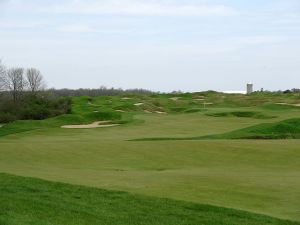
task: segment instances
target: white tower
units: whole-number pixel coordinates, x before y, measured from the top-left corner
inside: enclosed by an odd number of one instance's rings
[[[252,93],[253,93],[253,83],[248,83],[247,86],[247,93],[248,95]]]

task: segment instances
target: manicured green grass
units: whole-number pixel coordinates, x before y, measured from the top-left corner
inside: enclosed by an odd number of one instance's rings
[[[142,117],[146,123],[134,125],[128,125],[106,129],[84,130],[43,129],[4,137],[0,139],[0,171],[15,174],[42,178],[50,180],[116,190],[122,190],[134,193],[215,205],[244,210],[286,219],[299,220],[300,196],[300,153],[299,148],[300,140],[272,141],[254,141],[250,140],[234,141],[224,140],[192,141],[130,142],[126,139],[147,135],[157,136],[190,134],[198,128],[199,133],[209,133],[209,124],[214,125],[214,129],[233,129],[239,125],[232,122],[224,123],[220,120],[207,121],[205,116],[201,117],[197,115],[156,115],[147,115]]]
[[[236,210],[185,202],[135,195],[123,192],[110,191],[71,185],[60,183],[54,183],[37,179],[12,176],[0,173],[0,224],[5,225],[71,225],[94,225],[128,225],[191,225],[255,225],[299,225],[300,223],[281,220],[269,217]]]
[[[87,97],[73,98],[73,114],[44,121],[19,121],[0,128],[0,172],[2,172],[100,188],[127,192],[155,197],[160,197],[231,208],[292,220],[300,221],[300,152],[299,148],[300,140],[202,140],[188,141],[184,140],[155,142],[151,141],[136,142],[127,140],[138,139],[171,138],[184,139],[222,134],[227,134],[254,126],[258,127],[265,126],[260,124],[274,124],[294,118],[299,118],[300,107],[272,104],[284,102],[295,105],[300,97],[296,95],[263,95],[257,94],[249,96],[237,95],[228,95],[210,92],[192,94],[172,95],[99,97],[91,99]],[[124,122],[121,126],[111,128],[86,130],[71,130],[58,128],[62,125],[86,123],[109,118],[115,121]],[[233,112],[252,112],[252,116],[259,114],[267,117],[245,116],[210,116],[206,114],[219,114]],[[203,100],[211,104],[204,107]],[[162,111],[168,114],[159,114],[154,111]],[[115,112],[120,109],[126,112]],[[137,103],[145,103],[142,105],[134,105]],[[137,221],[131,221],[133,225]]]
[[[291,119],[278,122],[274,123],[271,123],[261,124],[247,128],[246,128],[220,135],[210,136],[213,138],[219,138],[242,139],[299,139],[300,137],[300,119],[296,118],[298,119]]]
[[[204,136],[194,137],[177,137],[171,138],[173,137],[157,138],[147,138],[135,139],[132,141],[153,141],[174,140],[172,141],[179,140],[196,140],[219,139],[300,139],[300,118],[291,119],[273,123],[269,123],[261,124],[245,128],[240,129],[230,132],[222,134]]]
[[[109,97],[109,96],[90,98],[92,97],[73,97],[72,114],[57,117],[41,121],[18,121],[10,124],[6,124],[0,131],[0,137],[16,133],[26,132],[31,130],[55,127],[59,127],[63,125],[78,124],[83,124],[103,120],[112,120],[119,123],[139,122],[133,121],[132,114],[148,112],[153,113],[162,112],[174,114],[183,113],[189,113],[206,112],[208,116],[223,117],[245,117],[259,119],[270,119],[276,117],[275,113],[286,111],[300,112],[300,107],[289,105],[279,105],[273,103],[281,103],[292,104],[300,102],[300,95],[296,94],[287,94],[289,95],[266,93],[255,93],[249,96],[245,95],[226,94],[213,92],[204,92],[200,93],[172,94],[159,94],[150,96],[144,95],[133,95]],[[226,109],[226,111],[220,111],[217,109]],[[228,111],[228,109],[235,109],[235,111]]]

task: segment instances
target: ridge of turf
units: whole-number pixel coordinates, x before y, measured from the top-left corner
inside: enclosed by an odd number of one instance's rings
[[[142,196],[123,192],[106,190],[68,184],[47,181],[39,179],[22,177],[0,173],[0,225],[15,225],[19,224],[26,225],[62,225],[66,224],[79,225],[86,224],[91,225],[95,224],[112,225],[177,225],[272,225],[300,225],[300,223],[247,212],[243,211],[213,206],[159,198]]]
[[[129,141],[151,141],[184,140],[198,140],[221,139],[300,139],[300,118],[295,118],[293,119],[283,120],[283,121],[272,123],[265,123],[256,125],[226,133],[222,134],[211,135],[205,136],[185,137],[179,138],[181,137],[172,138],[174,137],[152,138],[148,138],[134,139]]]

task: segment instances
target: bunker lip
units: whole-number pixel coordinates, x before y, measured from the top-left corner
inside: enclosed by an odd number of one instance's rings
[[[118,126],[121,124],[108,124],[112,121],[97,121],[95,122],[90,124],[80,125],[67,125],[61,126],[61,128],[68,129],[87,129],[102,128]]]
[[[171,99],[169,100],[177,101],[181,99],[181,97],[173,97],[168,99]]]
[[[124,100],[131,100],[133,98],[126,97],[124,97],[120,99]]]
[[[291,103],[274,103],[278,105],[282,105],[291,106],[300,107],[300,103],[293,104]]]
[[[134,104],[136,106],[140,106],[145,104],[143,103],[138,103]]]
[[[168,114],[166,112],[160,111],[155,111],[155,113],[160,114]]]
[[[127,111],[121,110],[115,110],[115,112],[119,112],[124,113]]]

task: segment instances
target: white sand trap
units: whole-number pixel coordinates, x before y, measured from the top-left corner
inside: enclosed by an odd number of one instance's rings
[[[204,103],[202,104],[209,105],[213,105],[215,103],[211,103],[207,102],[209,103]]]
[[[94,104],[90,102],[86,103],[91,106],[95,106],[100,107],[101,105]]]
[[[123,100],[131,100],[132,98],[125,97],[123,98],[121,99]]]
[[[300,107],[300,104],[299,103],[297,104],[281,103],[275,103],[278,105],[282,105],[293,106]]]
[[[124,113],[127,111],[121,110],[115,110],[115,112],[119,112]]]
[[[143,103],[138,103],[134,104],[136,106],[140,106],[145,104]]]
[[[168,99],[175,101],[178,101],[181,97],[173,97],[171,98]]]
[[[91,124],[81,125],[66,125],[61,127],[61,128],[70,129],[87,129],[102,128],[118,126],[121,124],[107,124],[111,122],[112,121],[98,121]]]
[[[166,112],[158,111],[154,111],[158,114],[168,114]]]
[[[144,110],[145,113],[152,114],[152,112],[148,110]]]
[[[3,124],[0,124],[0,128],[4,126]]]

